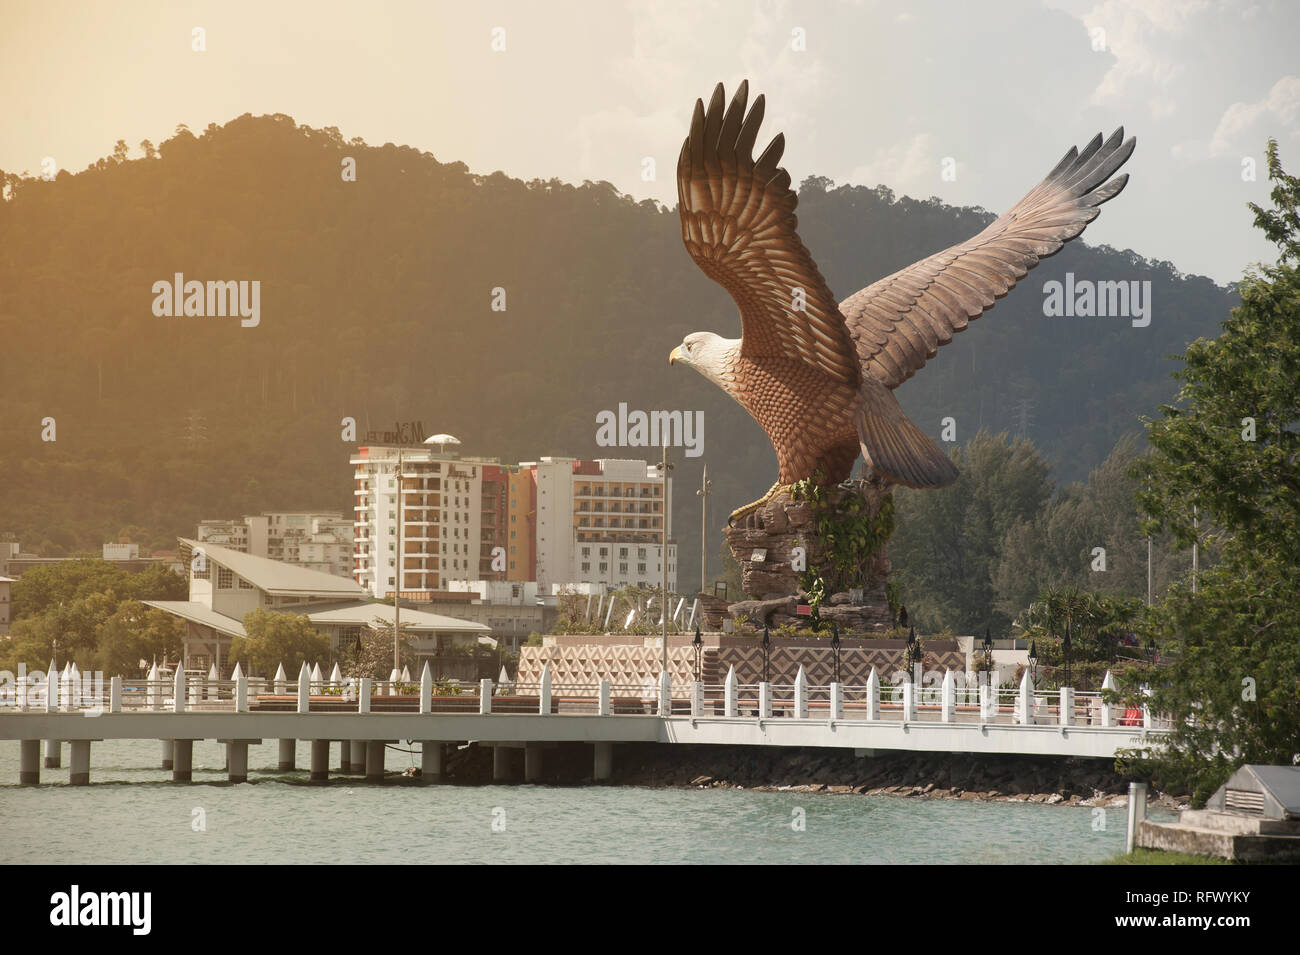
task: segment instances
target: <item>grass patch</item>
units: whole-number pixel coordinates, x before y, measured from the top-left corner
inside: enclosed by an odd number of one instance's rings
[[[1162,851],[1136,847],[1131,854],[1117,856],[1100,862],[1101,865],[1232,865],[1231,861],[1217,857],[1195,854]]]

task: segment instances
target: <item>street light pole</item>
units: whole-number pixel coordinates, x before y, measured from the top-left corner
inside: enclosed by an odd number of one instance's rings
[[[661,623],[661,673],[667,673],[668,669],[667,638],[668,582],[667,562],[668,550],[668,537],[667,533],[669,506],[669,473],[673,467],[668,460],[668,447],[666,441],[662,446],[662,458],[659,468],[663,482],[663,510],[661,521],[662,616]]]
[[[396,582],[394,594],[394,630],[393,653],[393,669],[397,670],[399,666],[400,602],[400,593],[402,586],[402,536],[403,502],[402,472],[403,464],[403,448],[399,444],[398,451],[396,483],[397,487],[396,564]]]

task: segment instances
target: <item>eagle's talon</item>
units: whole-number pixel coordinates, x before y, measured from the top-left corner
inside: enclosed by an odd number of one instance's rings
[[[781,493],[790,491],[792,486],[776,482],[762,498],[733,511],[728,519],[728,526],[734,528],[737,521],[743,518],[750,519],[752,515]]]

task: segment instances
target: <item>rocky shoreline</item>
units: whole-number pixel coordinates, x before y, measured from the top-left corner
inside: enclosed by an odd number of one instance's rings
[[[668,748],[655,744],[628,743],[615,745],[611,785],[675,788],[718,788],[839,795],[888,795],[908,798],[1014,802],[1111,808],[1126,806],[1128,781],[1115,772],[1112,760],[1001,755],[940,754],[896,752],[857,758],[852,751],[807,748],[732,746],[678,744]],[[592,757],[589,744],[561,744],[544,751],[542,785],[591,785]],[[492,750],[474,745],[449,753],[445,763],[446,780],[454,783],[485,784],[492,782]],[[1186,795],[1152,792],[1149,805],[1170,810],[1188,808]],[[511,751],[513,778],[522,779],[523,750]]]

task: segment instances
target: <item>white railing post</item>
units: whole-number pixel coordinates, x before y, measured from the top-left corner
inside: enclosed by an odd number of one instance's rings
[[[913,680],[909,678],[902,684],[903,700],[903,722],[911,722],[916,720],[917,708],[917,685]]]
[[[304,661],[301,667],[298,678],[297,697],[297,712],[306,713],[310,711],[310,689],[311,673]]]
[[[1115,720],[1115,704],[1103,700],[1101,707],[1101,725],[1104,727],[1113,727],[1116,725]],[[1108,670],[1103,680],[1102,687],[1103,692],[1109,690],[1113,691],[1118,689],[1117,684],[1112,673]]]
[[[358,697],[358,713],[371,713],[372,685],[372,677],[362,677],[360,680],[360,685]]]
[[[552,685],[552,680],[549,665],[545,665],[542,672],[539,683],[539,706],[538,713],[544,715],[549,715],[551,711]]]
[[[241,667],[237,661],[232,676],[235,683],[234,700],[235,712],[240,713],[248,712],[248,702],[249,690],[248,679],[243,673]]]
[[[110,686],[110,698],[109,713],[120,713],[122,709],[122,678],[119,676],[115,676],[111,679]]]
[[[866,683],[865,719],[869,721],[878,721],[880,717],[880,687],[878,673],[873,665]]]
[[[830,720],[843,720],[843,688],[841,683],[837,682],[832,682],[829,687],[830,701]]]
[[[336,661],[331,672],[329,682],[332,687],[341,687],[343,680],[340,667]]]
[[[704,715],[704,686],[702,682],[697,681],[692,684],[691,695],[691,714],[695,717],[699,717]]]
[[[158,667],[155,662],[151,667],[147,677],[147,704],[149,708],[154,710],[161,709],[162,692],[159,683]]]
[[[180,663],[178,662],[173,685],[174,700],[173,701],[173,710],[176,714],[185,712],[186,678],[184,671]]]
[[[759,718],[764,719],[769,719],[772,715],[772,703],[771,686],[770,682],[763,681],[758,684],[759,710]]]
[[[492,712],[492,680],[484,678],[480,680],[479,703],[480,701],[480,714],[488,714]]]
[[[733,664],[729,671],[724,684],[724,713],[726,717],[738,717],[738,682]]]
[[[1150,730],[1154,728],[1154,718],[1151,710],[1146,698],[1150,696],[1151,691],[1149,685],[1143,684],[1141,690],[1143,697],[1142,712],[1143,726],[1144,730]]]
[[[428,714],[432,712],[432,701],[433,681],[430,666],[426,659],[421,675],[419,710],[420,714]]]
[[[658,715],[664,717],[672,715],[672,686],[671,677],[668,671],[664,670],[660,674],[658,682]]]
[[[611,685],[609,679],[600,679],[598,686],[598,716],[610,716],[612,713],[611,700]]]
[[[45,687],[45,706],[46,712],[57,712],[59,703],[59,691],[60,677],[59,672],[55,668],[54,660],[51,660],[49,667],[46,672]]]
[[[219,675],[214,661],[210,666],[203,689],[203,700],[211,700],[217,698],[218,691],[215,685],[219,679]]]
[[[945,723],[953,723],[955,716],[955,679],[952,669],[946,669],[944,678],[941,687],[941,721]]]
[[[1061,687],[1060,691],[1059,710],[1059,725],[1064,726],[1071,726],[1074,722],[1074,712],[1075,692],[1073,687]]]
[[[996,721],[997,711],[996,685],[992,684],[992,672],[986,672],[980,675],[986,677],[978,686],[979,695],[980,717],[981,722],[987,723]]]
[[[808,719],[808,695],[807,678],[803,666],[800,665],[794,684],[794,716],[798,719]]]
[[[1035,721],[1035,711],[1034,689],[1029,669],[1027,667],[1023,673],[1016,705],[1018,721],[1023,725],[1032,725]]]
[[[287,675],[281,662],[278,666],[273,679],[273,693],[276,695],[282,695],[286,692],[287,684]]]

